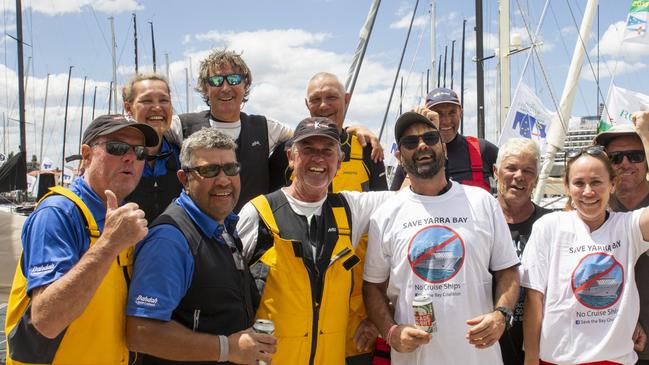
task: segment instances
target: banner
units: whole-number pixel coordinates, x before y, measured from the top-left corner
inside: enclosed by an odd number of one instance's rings
[[[649,19],[649,0],[632,0],[627,20],[625,35],[622,41],[628,42],[645,44],[649,44],[649,32],[647,32],[647,26]]]
[[[524,84],[520,84],[516,94],[513,99],[499,140],[499,147],[511,138],[525,138],[537,141],[543,154],[546,146],[546,138],[553,114],[550,110],[545,107],[541,101],[536,95],[533,90]]]
[[[649,96],[644,94],[618,87],[613,85],[609,91],[606,104],[606,108],[603,112],[602,119],[598,128],[600,132],[608,129],[611,125],[620,124],[631,124],[631,114],[637,111],[649,111]]]

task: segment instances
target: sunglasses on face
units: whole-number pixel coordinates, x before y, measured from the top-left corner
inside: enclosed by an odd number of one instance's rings
[[[632,150],[628,151],[619,151],[607,153],[612,164],[621,164],[626,156],[630,163],[640,163],[645,161],[645,152],[642,150]]]
[[[430,131],[424,133],[420,135],[411,135],[405,136],[401,138],[399,144],[410,150],[416,149],[419,144],[419,139],[423,140],[425,144],[429,146],[433,146],[440,141],[440,137],[439,132],[435,131]]]
[[[584,154],[587,154],[591,156],[598,156],[602,155],[606,156],[606,152],[604,151],[604,147],[599,145],[591,146],[578,149],[572,149],[565,152],[565,159],[566,163],[567,163],[579,157]]]
[[[238,85],[242,82],[243,78],[241,74],[229,74],[227,75],[215,75],[207,78],[207,82],[210,86],[215,87],[221,87],[226,80],[229,85],[234,86]]]
[[[106,141],[93,144],[93,146],[102,144],[105,145],[105,149],[108,154],[116,156],[122,156],[129,152],[132,148],[137,160],[141,160],[146,159],[147,155],[145,147],[141,145],[131,145],[127,143],[119,141]]]
[[[228,163],[221,165],[217,164],[213,164],[187,168],[182,169],[187,172],[195,171],[199,175],[204,178],[212,178],[218,175],[222,171],[228,176],[234,176],[238,175],[240,171],[240,167],[239,163],[233,162],[235,163]]]

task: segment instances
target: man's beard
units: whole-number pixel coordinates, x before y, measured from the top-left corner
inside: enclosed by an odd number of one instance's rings
[[[419,152],[415,151],[410,160],[402,159],[402,163],[403,167],[407,173],[411,176],[424,179],[428,179],[433,177],[439,173],[444,167],[445,163],[445,159],[439,158],[438,154],[434,151],[431,151],[431,161],[419,162],[415,160],[419,157]]]

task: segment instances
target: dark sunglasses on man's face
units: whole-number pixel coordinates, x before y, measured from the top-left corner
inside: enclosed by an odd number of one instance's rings
[[[214,87],[218,87],[222,86],[225,81],[232,86],[239,85],[242,81],[243,78],[241,74],[230,74],[226,75],[215,75],[207,78],[207,82],[210,86]]]
[[[625,156],[626,156],[630,163],[640,163],[645,161],[645,152],[642,150],[632,150],[628,151],[623,151],[609,152],[608,155],[610,160],[612,164],[621,164]]]
[[[400,139],[400,145],[406,148],[411,150],[416,149],[419,144],[419,140],[422,139],[427,146],[433,146],[438,143],[440,139],[440,134],[436,131],[430,131],[424,133],[420,135],[411,135],[405,136]]]
[[[232,163],[228,163],[221,165],[217,164],[213,164],[193,167],[189,168],[182,169],[187,172],[195,171],[199,175],[204,178],[212,178],[218,175],[222,171],[228,176],[235,176],[239,174],[240,170],[240,165],[236,162]]]
[[[129,150],[133,150],[137,160],[143,160],[147,155],[145,147],[141,145],[131,145],[127,143],[119,141],[105,141],[93,144],[93,146],[96,145],[104,144],[107,153],[111,155],[118,156],[122,156],[126,154]]]

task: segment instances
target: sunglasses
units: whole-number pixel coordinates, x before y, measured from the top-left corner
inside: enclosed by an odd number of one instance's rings
[[[131,150],[133,150],[137,160],[141,160],[146,159],[147,155],[145,147],[141,145],[131,145],[127,143],[119,141],[105,141],[103,142],[98,142],[93,144],[93,146],[103,144],[105,145],[105,149],[108,154],[116,156],[123,156]]]
[[[645,152],[642,150],[632,150],[628,151],[619,151],[607,153],[612,164],[621,164],[626,156],[630,163],[640,163],[645,161]]]
[[[567,163],[579,157],[584,154],[587,154],[591,156],[598,156],[602,155],[607,156],[603,146],[599,145],[591,146],[578,149],[572,149],[565,152],[565,159],[566,163]]]
[[[207,78],[207,82],[210,86],[214,87],[218,87],[222,86],[225,81],[232,86],[238,85],[242,82],[243,78],[241,74],[230,74],[226,75],[215,75]]]
[[[213,164],[187,168],[182,169],[187,172],[195,171],[199,175],[204,178],[212,178],[218,175],[222,171],[228,176],[234,176],[238,175],[240,171],[240,167],[239,163],[233,162],[235,163],[228,163],[221,165],[217,164]]]
[[[424,141],[425,144],[429,146],[433,146],[439,142],[441,138],[439,132],[435,131],[430,131],[424,133],[420,135],[411,135],[405,136],[401,138],[399,144],[410,150],[416,149],[419,144],[420,139]]]

